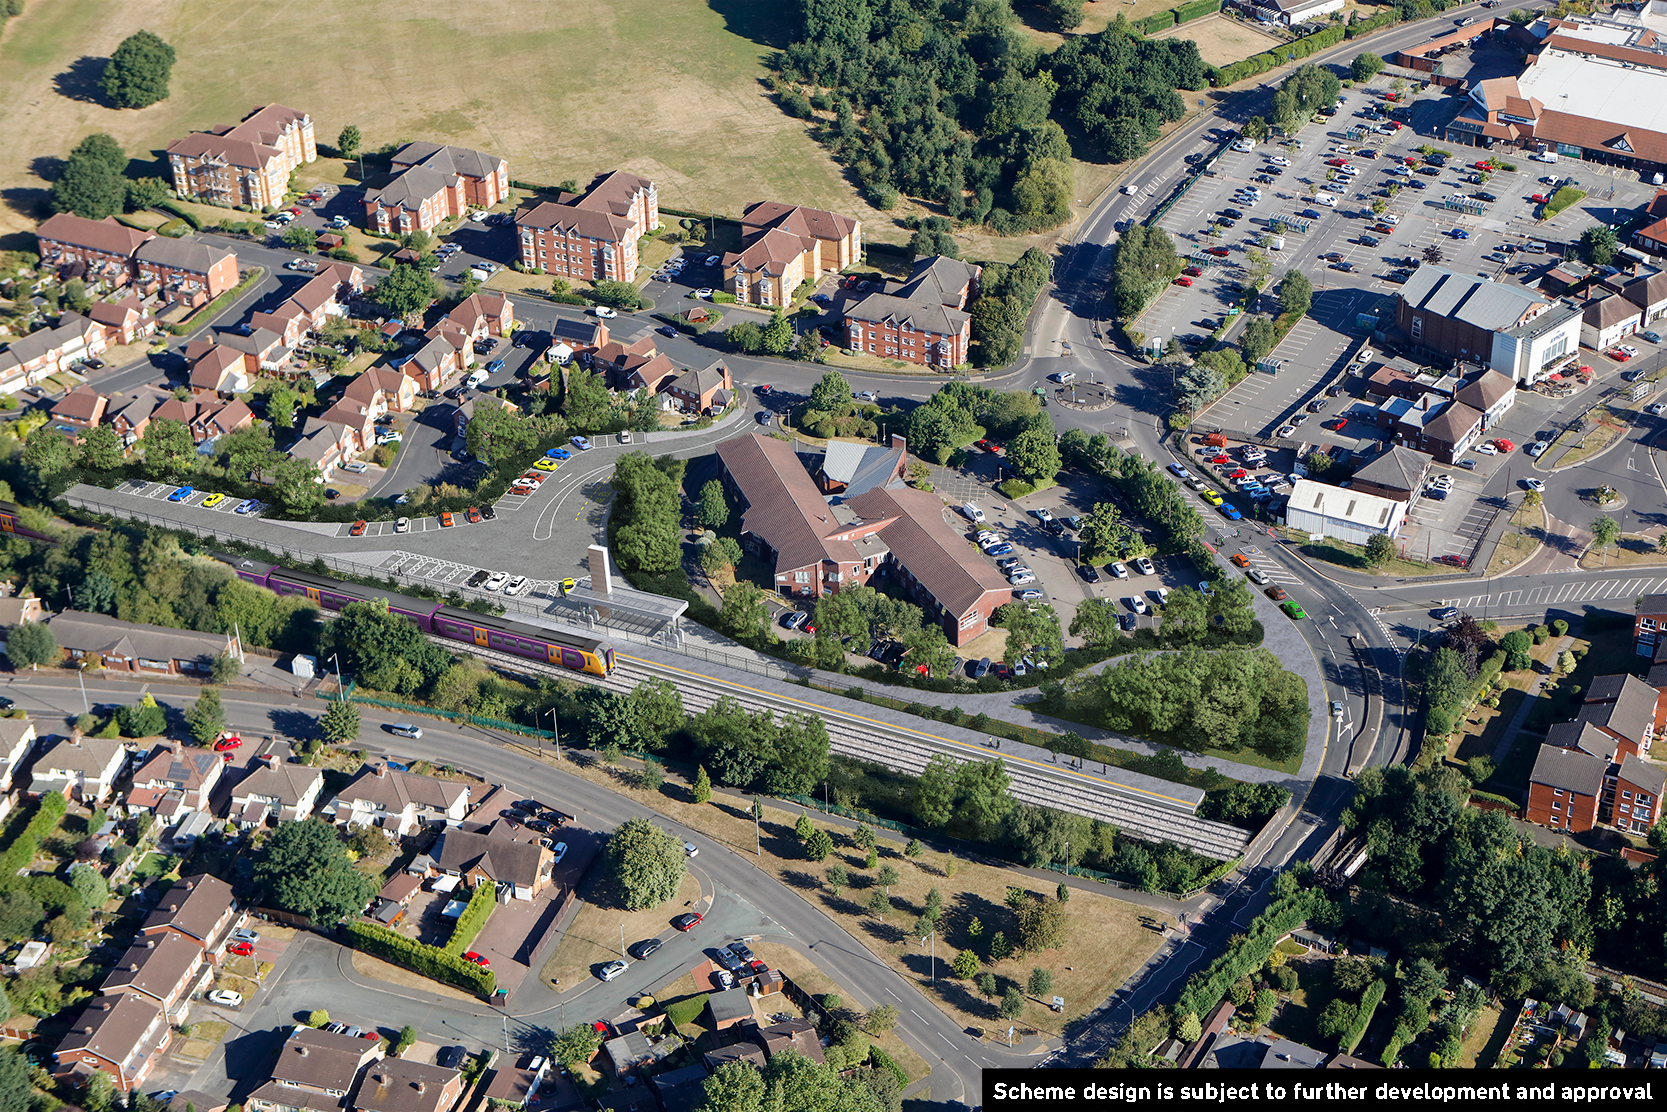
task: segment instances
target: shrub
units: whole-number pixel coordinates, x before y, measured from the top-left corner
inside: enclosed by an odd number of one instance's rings
[[[494,972],[438,947],[424,945],[380,925],[354,922],[345,926],[349,944],[371,955],[401,966],[440,982],[475,993],[483,999],[490,999],[496,990],[496,978]]]
[[[468,904],[455,922],[452,935],[444,949],[447,953],[459,955],[466,951],[484,927],[495,906],[496,888],[491,884],[478,884],[472,893]]]

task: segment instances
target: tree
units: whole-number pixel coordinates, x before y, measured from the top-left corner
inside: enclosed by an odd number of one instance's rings
[[[265,888],[270,905],[304,917],[324,926],[362,912],[377,889],[377,884],[356,868],[332,825],[314,817],[302,821],[285,823],[271,833],[260,850],[254,868],[254,880]]]
[[[1607,549],[1613,546],[1620,536],[1620,525],[1618,521],[1607,514],[1603,514],[1594,520],[1590,528],[1593,536],[1593,548],[1599,550]]]
[[[172,67],[175,61],[175,49],[156,35],[144,29],[129,36],[114,51],[100,79],[101,88],[115,107],[139,109],[146,108],[167,98]]]
[[[1349,1030],[1356,1017],[1358,1006],[1340,998],[1332,998],[1316,1022],[1316,1031],[1325,1039],[1337,1039]]]
[[[730,510],[722,483],[716,478],[704,484],[701,489],[698,517],[700,524],[709,529],[715,530],[721,528],[729,520]]]
[[[639,910],[657,906],[674,897],[687,872],[687,859],[681,842],[645,818],[635,818],[615,829],[608,842],[606,852],[611,874],[618,885],[628,910]]]
[[[831,892],[837,897],[842,889],[849,886],[849,871],[842,865],[836,864],[828,867],[825,873],[825,880]],[[812,836],[816,832],[813,827]],[[804,840],[808,843],[808,837]]]
[[[1065,944],[1068,922],[1064,907],[1058,900],[1028,900],[1017,909],[1021,945],[1029,954],[1057,948]]]
[[[92,133],[83,138],[70,153],[70,160],[81,158],[89,159],[103,163],[118,177],[125,175],[129,160],[125,152],[116,139],[108,133]]]
[[[860,1029],[865,1033],[877,1038],[883,1036],[895,1028],[899,1019],[899,1009],[894,1005],[880,1005],[867,1013],[859,1024]]]
[[[1384,69],[1385,63],[1381,57],[1373,53],[1363,52],[1355,57],[1351,65],[1351,78],[1358,83],[1363,83],[1369,80]]]
[[[322,1009],[315,1009],[309,1013],[304,1022],[309,1027],[315,1029],[321,1029],[330,1022],[329,1012]]]
[[[6,1046],[0,1049],[0,1108],[20,1110],[32,1108],[34,1100],[33,1085],[29,1063],[16,1046]]]
[[[306,458],[297,456],[286,458],[273,468],[272,487],[277,499],[287,511],[296,516],[303,516],[320,506],[324,500],[324,490],[316,464]]]
[[[292,427],[295,411],[301,400],[300,396],[288,387],[280,384],[273,387],[266,392],[266,413],[273,426],[277,428],[286,430]]]
[[[225,715],[220,693],[217,688],[206,687],[185,715],[186,723],[194,739],[201,745],[208,745],[214,741],[225,727]]]
[[[292,250],[308,254],[316,253],[318,236],[314,230],[299,224],[293,224],[283,232],[281,239],[282,243]]]
[[[219,684],[230,682],[240,674],[241,668],[241,663],[237,657],[228,652],[222,652],[217,654],[211,663],[210,670],[210,677],[213,682]]]
[[[360,129],[355,125],[345,125],[339,133],[336,146],[341,157],[348,159],[355,157],[362,144],[362,135]]]
[[[809,396],[808,409],[837,414],[845,411],[852,403],[853,394],[848,382],[843,375],[836,371],[827,371],[812,388]]]
[[[630,282],[614,280],[605,280],[594,283],[591,296],[597,303],[628,311],[637,310],[641,305],[641,298],[635,285]]]
[[[819,862],[825,860],[832,852],[834,847],[831,835],[825,830],[818,828],[805,841],[805,851],[807,859]]]
[[[1619,247],[1615,231],[1604,225],[1595,225],[1587,228],[1582,234],[1579,243],[1580,253],[1587,262],[1599,266],[1607,265],[1614,259]]]
[[[1240,345],[1244,361],[1247,365],[1254,366],[1271,353],[1277,339],[1275,327],[1271,319],[1263,315],[1257,315],[1252,317],[1241,335]]]
[[[52,629],[43,623],[30,621],[14,626],[10,631],[6,645],[6,653],[15,668],[29,667],[31,671],[36,670],[39,665],[56,663],[59,653],[58,643]]]
[[[722,1064],[703,1081],[704,1098],[699,1106],[702,1112],[759,1112],[764,1107],[766,1084],[763,1072],[747,1061],[730,1061]]]
[[[1520,671],[1531,667],[1532,663],[1530,652],[1532,645],[1532,636],[1523,630],[1516,630],[1504,635],[1499,642],[1499,646],[1506,656],[1504,668],[1508,671]]]
[[[30,432],[24,446],[23,461],[40,479],[46,479],[67,469],[73,464],[76,449],[67,437],[57,429],[43,424]]]
[[[876,889],[871,894],[866,905],[867,910],[877,919],[884,919],[887,913],[892,910],[892,903],[888,896]]]
[[[1433,244],[1426,247],[1421,254],[1424,261],[1434,264],[1439,264],[1443,261],[1444,255],[1439,246]]]
[[[570,1070],[589,1062],[600,1048],[603,1041],[603,1034],[592,1022],[569,1027],[561,1032],[551,1043],[550,1056]]]
[[[125,211],[127,194],[126,184],[119,171],[111,168],[109,163],[97,157],[77,155],[67,160],[51,189],[51,202],[55,211],[66,212],[89,219],[102,220]]]
[[[758,635],[768,620],[768,612],[764,592],[754,584],[743,580],[734,584],[725,591],[717,623],[720,628],[731,635],[742,639]]]
[[[440,285],[427,269],[418,264],[395,264],[387,277],[377,284],[372,296],[376,302],[398,317],[410,317],[428,308],[440,295]]]
[[[703,804],[709,802],[712,796],[712,787],[710,777],[705,767],[701,765],[697,769],[696,777],[692,789],[693,801],[698,804]]]
[[[328,741],[338,744],[357,739],[361,728],[361,717],[359,709],[354,702],[344,699],[337,699],[329,704],[319,723],[321,735]]]
[[[1135,537],[1135,531],[1124,520],[1118,507],[1113,502],[1102,502],[1096,504],[1086,516],[1077,538],[1082,545],[1081,555],[1085,562],[1094,563],[1120,556]]]
[[[121,708],[117,713],[116,718],[123,736],[131,738],[159,737],[166,729],[166,714],[150,694],[146,692],[138,703]]]
[[[26,892],[14,891],[0,892],[0,937],[14,940],[31,938],[39,929],[46,915],[45,909],[38,899]]]
[[[109,886],[101,872],[95,866],[85,863],[78,863],[71,867],[69,874],[71,887],[80,899],[83,905],[89,909],[98,909],[109,897]]]
[[[110,425],[101,425],[84,433],[80,450],[80,465],[90,470],[110,471],[120,467],[125,457],[125,450],[120,437]]]
[[[1175,1029],[1177,1038],[1184,1042],[1195,1042],[1202,1037],[1202,1027],[1197,1013],[1187,1012],[1179,1017]]]
[[[1024,997],[1017,987],[1009,987],[1003,995],[999,1007],[1000,1014],[1004,1019],[1014,1020],[1023,1014],[1025,1003]]]
[[[787,352],[793,341],[793,329],[778,306],[769,324],[764,328],[761,340],[762,351],[766,354],[780,356]]]
[[[1281,312],[1292,317],[1299,317],[1307,313],[1311,305],[1313,289],[1312,284],[1308,277],[1299,270],[1293,269],[1287,271],[1279,286],[1279,295]]]
[[[516,409],[500,405],[485,405],[478,407],[466,426],[466,441],[469,451],[481,459],[496,462],[507,459],[530,450],[537,445],[538,434],[534,426]]]
[[[1046,9],[1060,31],[1072,31],[1082,23],[1084,12],[1084,0],[1046,0]]]
[[[1028,992],[1033,996],[1039,998],[1052,994],[1054,986],[1053,976],[1049,970],[1036,966],[1031,972],[1027,986]]]
[[[1033,484],[1052,480],[1062,465],[1061,457],[1056,443],[1051,432],[1040,429],[1030,429],[1017,436],[1009,443],[1008,452],[1009,461],[1018,473]]]
[[[195,444],[189,428],[181,421],[163,418],[150,420],[140,441],[145,454],[146,469],[154,477],[168,476],[191,461],[195,454]]]
[[[1367,564],[1372,567],[1381,567],[1389,563],[1397,554],[1396,544],[1390,536],[1380,533],[1374,533],[1367,541],[1364,554]]]
[[[963,979],[971,979],[978,971],[980,963],[977,955],[972,950],[959,950],[951,962],[951,968],[957,976]]]
[[[889,896],[889,888],[900,880],[900,874],[895,867],[888,863],[880,867],[876,876],[876,880],[886,891]]]

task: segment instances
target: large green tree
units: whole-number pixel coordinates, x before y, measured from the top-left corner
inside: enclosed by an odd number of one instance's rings
[[[628,910],[639,910],[663,904],[675,896],[687,872],[687,858],[681,842],[646,818],[630,819],[614,830],[609,839],[605,851],[610,873]]]
[[[713,479],[704,484],[701,489],[698,517],[701,525],[709,529],[719,529],[729,520],[730,511],[723,485],[719,480]]]
[[[340,155],[344,158],[350,159],[356,156],[363,143],[362,135],[359,126],[349,124],[343,127],[338,135],[337,148]]]
[[[385,278],[378,283],[372,294],[375,301],[394,315],[404,318],[426,310],[440,295],[441,287],[430,271],[418,264],[395,264]]]
[[[289,457],[275,465],[272,474],[272,487],[277,500],[289,513],[302,517],[322,505],[325,499],[324,490],[317,467],[312,461],[301,457]]]
[[[1279,286],[1279,298],[1282,313],[1299,317],[1307,313],[1312,303],[1313,287],[1308,277],[1298,269],[1292,269],[1287,271]]]
[[[190,429],[181,421],[160,417],[149,422],[139,442],[140,447],[144,450],[146,471],[153,477],[160,478],[170,476],[192,461],[195,455],[195,445]]]
[[[810,392],[808,407],[813,410],[835,413],[842,412],[851,405],[853,396],[848,381],[837,371],[826,371]]]
[[[46,624],[39,622],[23,622],[11,628],[6,641],[6,654],[16,668],[27,667],[34,671],[39,665],[56,663],[59,653],[59,647],[52,629]]]
[[[175,49],[152,32],[141,30],[127,37],[114,51],[100,79],[101,88],[115,107],[139,109],[148,107],[167,98],[172,67],[175,61]]]
[[[96,157],[73,156],[64,165],[51,190],[51,202],[55,211],[69,213],[89,219],[100,220],[119,214],[126,209],[127,186],[119,171],[112,169],[109,163]]]
[[[80,448],[79,465],[90,470],[111,471],[120,466],[125,458],[125,452],[121,438],[110,425],[100,425],[84,434]]]
[[[224,728],[226,721],[224,708],[219,689],[207,686],[201,693],[190,709],[185,714],[186,724],[194,739],[201,745],[207,745],[214,741]]]
[[[271,833],[260,850],[253,868],[253,879],[264,888],[271,905],[326,926],[363,911],[378,886],[367,876],[357,870],[333,826],[317,818],[310,818],[302,821],[284,823]]]
[[[1355,82],[1364,83],[1383,70],[1385,63],[1381,57],[1373,53],[1363,52],[1355,57],[1351,64],[1351,77]]]
[[[43,425],[31,431],[25,444],[22,458],[25,465],[39,478],[44,480],[73,466],[77,449],[64,434],[50,425]]]
[[[493,404],[477,404],[475,415],[468,420],[465,437],[469,451],[481,459],[497,462],[530,450],[537,444],[538,434],[533,425],[517,409]]]
[[[1060,454],[1056,443],[1051,433],[1040,429],[1031,429],[1020,434],[1011,441],[1008,447],[1008,459],[1022,477],[1034,484],[1052,481],[1062,465]]]
[[[1102,502],[1096,504],[1085,517],[1078,535],[1083,561],[1094,563],[1119,557],[1136,538],[1135,530],[1125,522],[1118,507],[1113,502]]]

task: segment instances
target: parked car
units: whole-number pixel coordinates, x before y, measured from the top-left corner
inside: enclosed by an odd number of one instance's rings
[[[653,937],[634,944],[628,951],[636,960],[644,960],[656,952],[662,945],[662,940],[657,937]]]
[[[602,967],[598,974],[600,979],[605,982],[609,982],[619,977],[629,968],[629,963],[619,960],[608,963]]]

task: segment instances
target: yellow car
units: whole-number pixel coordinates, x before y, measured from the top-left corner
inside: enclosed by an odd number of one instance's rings
[[[564,578],[559,582],[559,590],[564,597],[577,587],[576,579],[570,577]]]
[[[553,472],[557,469],[559,465],[558,461],[548,458],[541,458],[533,464],[534,469],[546,472]]]
[[[205,508],[212,508],[225,501],[225,495],[218,493],[212,493],[205,498],[201,505]]]
[[[1224,500],[1220,494],[1212,490],[1202,492],[1201,497],[1210,505],[1214,507],[1222,505]]]

